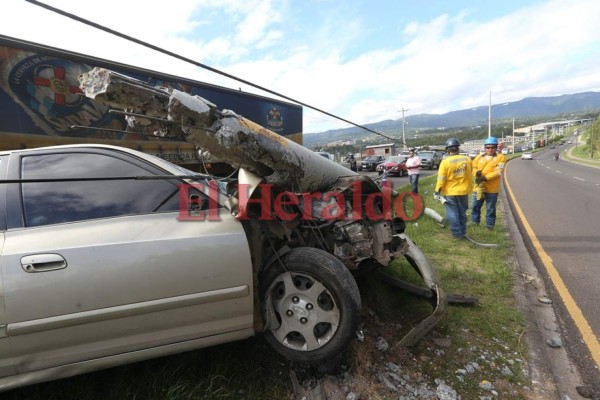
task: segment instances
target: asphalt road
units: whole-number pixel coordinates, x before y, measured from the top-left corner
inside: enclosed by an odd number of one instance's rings
[[[552,157],[553,149],[534,153],[533,160],[516,159],[508,163],[505,174],[506,191],[514,199],[513,207],[526,243],[540,273],[546,279],[549,297],[553,300],[562,330],[561,335],[571,359],[577,366],[585,380],[596,385],[600,384],[600,314],[598,305],[600,296],[600,169],[566,161],[563,157],[556,163]],[[567,147],[560,146],[563,152]]]

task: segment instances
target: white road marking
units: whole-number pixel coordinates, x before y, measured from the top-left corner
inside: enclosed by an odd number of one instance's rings
[[[585,180],[581,178],[574,176],[573,177],[573,178],[581,181],[585,182]]]

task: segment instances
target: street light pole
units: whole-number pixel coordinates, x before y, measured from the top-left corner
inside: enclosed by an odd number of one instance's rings
[[[405,133],[405,111],[408,111],[409,109],[402,108],[401,110],[402,112],[402,133],[403,145],[403,149],[406,150],[407,148]]]
[[[594,147],[594,128],[595,124],[593,121],[591,128],[591,159],[593,159]]]
[[[489,100],[488,117],[488,137],[491,137],[491,90],[489,93]]]
[[[512,122],[512,154],[516,153],[515,152],[515,121],[513,117]]]

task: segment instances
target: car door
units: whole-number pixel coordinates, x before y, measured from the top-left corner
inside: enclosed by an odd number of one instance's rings
[[[6,330],[17,372],[25,372],[193,340],[220,343],[232,332],[243,338],[252,334],[253,308],[252,270],[246,237],[240,224],[227,212],[219,213],[220,221],[180,221],[177,182],[162,180],[106,180],[102,178],[165,174],[148,163],[126,154],[100,149],[37,151],[12,154],[9,165],[9,176],[32,180],[57,178],[56,182],[30,182],[7,185],[8,217],[0,263],[3,278]],[[85,181],[63,181],[82,178],[101,180]]]
[[[4,304],[4,294],[2,276],[0,273],[0,360],[10,360],[11,354],[10,343],[6,331],[6,325],[7,321]],[[5,190],[5,185],[0,184],[0,262],[4,243],[6,224]],[[0,377],[11,375],[15,374],[15,369],[13,363],[9,362],[0,362]],[[8,155],[0,155],[0,180],[6,179],[6,168],[8,160]]]

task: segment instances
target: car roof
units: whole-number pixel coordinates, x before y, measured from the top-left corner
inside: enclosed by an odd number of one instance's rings
[[[142,153],[138,151],[120,146],[102,144],[90,143],[80,143],[78,144],[52,145],[53,146],[36,147],[21,149],[17,149],[0,151],[0,154],[4,155],[22,152],[28,152],[40,150],[59,149],[82,148],[88,148],[86,147],[95,148],[105,148],[119,150],[124,150],[127,152],[138,153]]]
[[[88,143],[86,144],[76,144],[60,145],[10,150],[0,151],[0,155],[6,155],[22,153],[41,152],[49,150],[56,150],[83,149],[87,148],[92,149],[105,149],[128,153],[152,163],[157,164],[169,171],[175,173],[180,172],[174,168],[176,165],[164,160],[159,157],[136,150],[120,146],[100,144]]]

